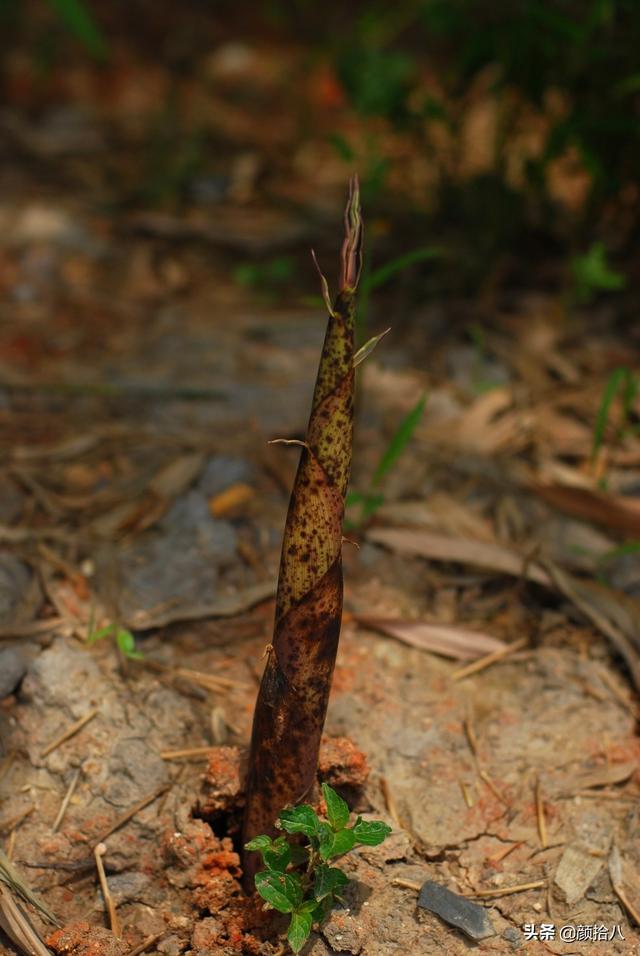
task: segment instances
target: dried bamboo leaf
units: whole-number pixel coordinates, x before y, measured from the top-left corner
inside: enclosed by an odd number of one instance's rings
[[[554,508],[575,516],[623,533],[630,537],[638,537],[640,533],[640,503],[630,498],[593,489],[565,485],[557,483],[536,482],[531,485],[531,490]]]
[[[585,580],[569,574],[548,560],[527,561],[524,557],[501,545],[435,534],[427,531],[398,528],[373,528],[366,533],[369,539],[399,552],[438,561],[449,561],[478,567],[488,571],[520,577],[561,593],[610,641],[626,662],[636,687],[640,690],[640,606],[631,597],[592,581]]]
[[[355,620],[360,624],[388,635],[410,646],[457,660],[474,660],[485,655],[505,650],[508,645],[491,635],[454,625],[444,625],[415,620],[401,620],[380,618],[364,615],[354,615]]]
[[[19,896],[22,900],[35,908],[43,918],[57,926],[58,922],[54,915],[20,875],[4,852],[0,849],[0,889],[4,886],[11,893]]]
[[[0,883],[0,926],[16,947],[28,956],[50,956],[50,952],[45,945],[23,909],[17,903],[8,889]]]
[[[440,561],[448,561],[477,566],[483,569],[526,579],[548,587],[552,584],[548,574],[536,561],[527,561],[525,557],[502,545],[460,537],[452,537],[419,530],[396,528],[381,528],[373,527],[367,533],[368,539],[400,552]]]

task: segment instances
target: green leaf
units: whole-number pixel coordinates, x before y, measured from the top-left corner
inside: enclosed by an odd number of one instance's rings
[[[333,830],[336,831],[342,829],[349,822],[350,811],[347,803],[329,786],[323,782],[321,789],[327,808],[327,816]]]
[[[114,633],[116,625],[113,622],[95,631],[91,631],[87,636],[87,643],[91,644],[108,636]]]
[[[579,300],[585,303],[590,300],[595,292],[602,291],[614,291],[623,289],[627,281],[622,274],[614,271],[608,264],[605,247],[603,243],[599,241],[593,243],[589,249],[584,255],[575,257],[571,262],[576,294]]]
[[[417,262],[430,260],[436,258],[441,257],[443,253],[441,247],[429,246],[414,250],[389,262],[377,269],[370,272],[362,281],[362,289],[368,292],[386,283],[397,274]]]
[[[318,908],[317,901],[313,899],[309,900],[305,900],[298,908],[297,912],[307,912],[313,914],[317,911]]]
[[[603,391],[593,431],[593,445],[591,451],[592,458],[596,457],[602,445],[612,406],[618,392],[622,391],[625,416],[628,417],[630,409],[627,407],[632,404],[635,396],[635,384],[630,369],[622,367],[614,369],[608,379]]]
[[[333,857],[342,855],[352,849],[355,844],[356,840],[353,829],[343,829],[335,832],[328,827],[329,833],[323,832],[320,838],[320,843],[319,850],[321,858],[325,861]]]
[[[328,895],[321,900],[316,902],[312,913],[312,918],[314,923],[321,923],[330,911],[334,902],[334,898],[332,895]]]
[[[263,859],[265,864],[269,869],[284,872],[291,861],[291,848],[284,837],[279,837],[274,841],[272,845],[263,851]]]
[[[289,833],[301,833],[311,836],[317,835],[319,824],[319,820],[317,815],[311,806],[306,804],[303,804],[298,806],[285,809],[280,812],[279,817],[279,821],[282,828]]]
[[[292,914],[290,923],[287,934],[287,938],[290,946],[293,952],[297,953],[301,950],[309,936],[312,925],[312,914],[304,909],[300,909]]]
[[[49,5],[55,10],[67,28],[85,47],[88,52],[98,59],[104,59],[108,51],[107,43],[90,10],[81,0],[48,0]]]
[[[118,629],[116,633],[116,642],[122,654],[127,658],[133,660],[138,660],[143,659],[143,654],[136,649],[134,636],[128,629]]]
[[[383,842],[392,831],[392,827],[381,821],[363,821],[359,816],[352,830],[356,842],[369,846],[376,846]]]
[[[338,133],[332,133],[327,136],[327,140],[333,147],[337,155],[344,160],[351,163],[355,158],[355,154],[353,149],[345,138],[345,137]]]
[[[345,873],[339,868],[319,865],[315,871],[315,875],[313,889],[314,896],[317,901],[321,901],[328,896],[332,896],[335,892],[348,883],[348,879]]]
[[[424,410],[427,396],[423,394],[417,403],[403,419],[391,439],[377,467],[372,480],[372,485],[377,485],[393,466],[407,445],[420,421]]]
[[[267,835],[259,835],[244,845],[244,849],[251,851],[257,851],[261,852],[271,846],[273,842],[271,837]]]
[[[353,366],[356,367],[370,355],[376,347],[379,342],[392,330],[389,328],[383,332],[371,338],[363,345],[356,352],[353,359]]]
[[[297,875],[281,873],[265,870],[256,874],[255,879],[256,889],[260,896],[275,909],[283,913],[293,912],[301,904],[303,894],[300,879]]]

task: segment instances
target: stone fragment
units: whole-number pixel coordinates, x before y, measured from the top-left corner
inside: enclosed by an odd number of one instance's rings
[[[210,458],[198,482],[198,487],[207,498],[218,494],[230,486],[239,483],[249,483],[254,475],[250,463],[243,459],[228,456],[218,455]]]
[[[354,787],[363,787],[367,780],[369,775],[369,768],[365,756],[354,744],[349,738],[324,736],[321,743],[318,772],[320,779],[333,787],[349,786]]]
[[[554,885],[561,897],[567,905],[573,905],[583,898],[590,885],[594,882],[605,862],[605,858],[596,856],[580,843],[574,843],[566,846],[558,864],[554,878]]]
[[[496,934],[490,921],[485,908],[462,897],[443,886],[433,881],[426,881],[421,888],[418,900],[419,906],[435,914],[450,925],[461,931],[472,940],[481,940]]]
[[[352,916],[340,910],[334,910],[330,915],[328,920],[321,928],[322,935],[329,944],[333,951],[350,953],[356,956],[362,951],[366,938],[366,932],[361,922]]]
[[[187,607],[194,604],[210,603],[216,597],[216,585],[219,569],[231,563],[235,559],[237,536],[234,527],[228,522],[215,519],[211,515],[206,497],[195,488],[177,499],[156,527],[136,537],[134,541],[120,549],[117,560],[117,572],[124,585],[119,598],[121,614],[125,620],[133,617],[142,610],[151,611],[160,606]],[[106,553],[98,556],[98,570],[108,559]]]
[[[0,699],[9,695],[14,691],[26,672],[28,664],[28,659],[23,648],[18,645],[10,645],[0,649]]]
[[[77,921],[66,926],[48,936],[45,942],[58,956],[104,956],[127,956],[130,949],[129,945],[123,940],[116,938],[110,931],[103,927],[89,924],[85,921]]]
[[[242,791],[241,756],[238,748],[226,746],[221,746],[212,750],[209,756],[207,769],[203,777],[203,791],[198,804],[198,812],[205,816],[239,811],[244,802],[244,795]]]
[[[506,928],[502,934],[502,937],[515,949],[520,948],[523,943],[522,935],[517,927],[512,926]]]
[[[30,619],[38,608],[40,601],[40,589],[28,566],[8,552],[0,554],[0,622],[10,624]]]

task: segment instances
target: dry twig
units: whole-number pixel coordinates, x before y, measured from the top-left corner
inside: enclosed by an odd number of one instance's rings
[[[454,672],[451,676],[453,680],[457,681],[482,671],[496,662],[502,660],[511,654],[525,647],[528,642],[527,638],[522,638],[515,641],[503,649],[492,653]]]
[[[81,769],[77,768],[70,782],[69,786],[60,806],[58,813],[52,826],[52,831],[56,833],[63,819],[80,777]]]
[[[98,707],[92,709],[81,718],[69,727],[43,750],[40,755],[42,759],[47,756],[54,750],[73,736],[80,730],[98,714]]]
[[[533,882],[518,884],[513,886],[474,891],[463,895],[470,897],[495,897],[509,895],[526,891],[532,889],[537,889],[546,886],[546,880],[533,881]]]
[[[97,838],[97,842],[102,843],[117,830],[131,819],[139,812],[156,799],[170,789],[173,783],[164,785],[142,799],[120,817],[104,832]]]
[[[129,952],[128,956],[139,956],[157,942],[167,933],[163,930],[162,932],[155,934],[149,936]]]
[[[541,794],[541,786],[539,777],[537,777],[535,785],[535,795],[536,811],[538,832],[542,849],[545,849],[548,845],[546,823],[543,800]]]
[[[94,855],[103,897],[108,911],[110,927],[113,934],[118,937],[120,936],[120,926],[115,904],[109,890],[106,878],[102,857],[106,852],[106,846],[102,843],[98,843],[94,849]]]

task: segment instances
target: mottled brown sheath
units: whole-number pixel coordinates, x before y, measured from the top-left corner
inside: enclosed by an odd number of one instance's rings
[[[255,710],[246,791],[243,843],[262,833],[275,833],[274,823],[282,807],[302,801],[313,787],[340,631],[343,597],[341,550],[345,498],[351,464],[353,421],[355,294],[361,266],[362,229],[357,178],[352,179],[345,215],[346,235],[341,254],[341,287],[332,308],[325,293],[330,314],[315,387],[306,437],[291,496],[284,533],[277,594],[274,635]],[[244,853],[245,888],[252,890],[259,854]]]

